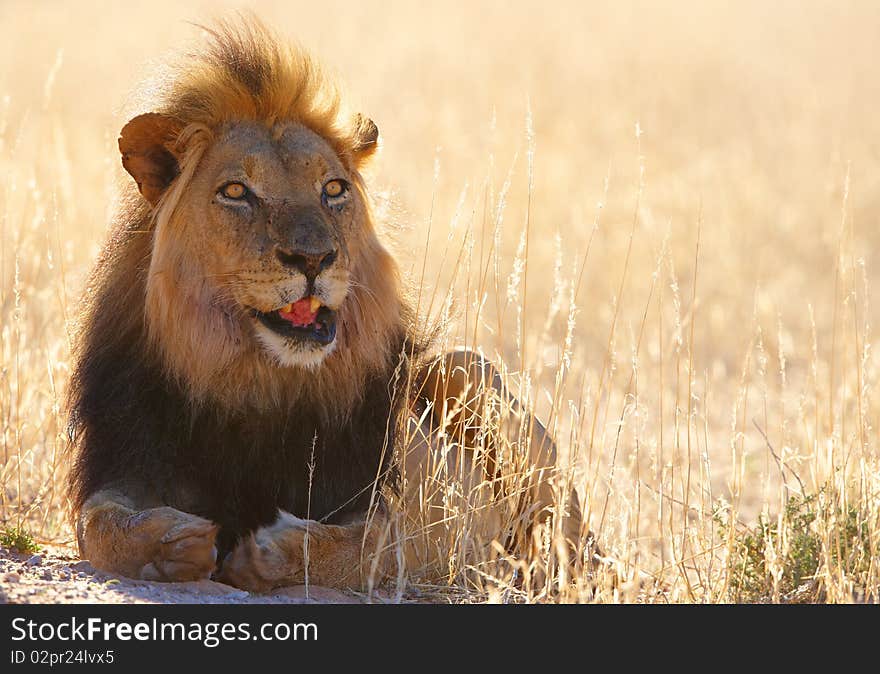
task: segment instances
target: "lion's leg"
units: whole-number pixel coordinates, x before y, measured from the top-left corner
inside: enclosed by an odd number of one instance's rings
[[[219,526],[203,518],[166,506],[144,508],[120,490],[106,489],[94,493],[82,507],[76,519],[77,537],[81,555],[99,569],[134,578],[165,581],[183,581],[209,578],[214,570],[217,552],[214,542]]]
[[[583,528],[582,516],[578,495],[557,466],[557,449],[553,439],[537,418],[525,411],[519,402],[507,389],[497,369],[478,353],[468,350],[458,350],[441,355],[427,367],[422,380],[422,396],[431,404],[431,435],[440,435],[465,450],[477,450],[483,453],[484,478],[493,484],[496,497],[513,497],[519,499],[521,526],[516,526],[507,546],[521,551],[531,542],[534,525],[550,521],[551,512],[562,516],[555,518],[555,534],[567,543],[566,554],[574,560],[581,559],[585,544],[593,546],[591,534]]]
[[[328,524],[299,518],[282,510],[273,524],[262,527],[239,542],[223,561],[219,580],[250,591],[263,592],[280,587],[308,583],[325,587],[363,589],[373,582],[377,583],[387,576],[390,556],[386,542],[388,531],[388,520],[382,507],[372,511],[349,516],[340,524]]]

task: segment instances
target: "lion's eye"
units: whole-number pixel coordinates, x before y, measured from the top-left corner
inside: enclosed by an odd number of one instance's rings
[[[221,188],[221,192],[225,197],[236,200],[242,199],[245,196],[247,189],[242,183],[232,182],[225,185]]]
[[[331,180],[326,183],[323,188],[323,191],[326,196],[332,198],[340,196],[346,189],[346,185],[344,181],[340,180]]]

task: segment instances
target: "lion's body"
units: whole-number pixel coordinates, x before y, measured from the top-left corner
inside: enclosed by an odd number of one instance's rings
[[[141,102],[148,111],[125,125],[119,142],[124,164],[140,191],[126,193],[87,292],[69,401],[75,459],[71,486],[81,552],[100,567],[133,576],[167,580],[207,577],[219,570],[223,579],[254,590],[303,581],[303,537],[309,535],[311,582],[350,587],[387,574],[394,547],[386,499],[400,500],[400,468],[409,473],[404,498],[422,494],[410,522],[425,517],[442,498],[417,489],[437,453],[439,434],[420,417],[421,439],[402,447],[419,409],[446,410],[446,402],[496,384],[493,375],[462,384],[449,373],[471,367],[459,354],[429,362],[399,284],[396,262],[379,240],[360,169],[376,146],[377,127],[363,117],[342,115],[337,92],[302,52],[281,47],[260,26],[214,31],[211,46],[166,78],[155,97]],[[556,454],[541,430],[526,457],[544,467],[552,466]],[[475,484],[495,477],[482,456],[471,465]],[[507,537],[494,515],[485,536]],[[422,560],[432,546],[425,533],[425,544],[411,555]],[[546,487],[539,486],[545,509],[552,503]]]
[[[122,348],[114,353],[101,352],[101,366],[91,371],[78,406],[79,422],[88,426],[87,442],[82,442],[75,469],[79,506],[93,493],[109,484],[128,494],[139,494],[141,506],[169,505],[220,524],[218,550],[222,556],[239,537],[273,521],[280,509],[305,517],[332,521],[351,512],[365,510],[373,497],[372,488],[378,476],[388,470],[396,430],[387,423],[397,415],[400,401],[391,400],[388,378],[373,377],[362,387],[363,398],[344,419],[327,418],[322,410],[302,404],[261,409],[224,410],[214,405],[193,405],[180,385],[166,376],[159,365],[145,362],[144,355]],[[310,476],[309,464],[315,460]]]

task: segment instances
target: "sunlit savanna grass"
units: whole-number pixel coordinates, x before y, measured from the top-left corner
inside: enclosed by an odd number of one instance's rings
[[[265,21],[311,48],[348,83],[352,96],[380,127],[384,148],[369,176],[403,268],[417,292],[421,314],[450,318],[447,345],[478,346],[504,366],[510,388],[526,400],[554,432],[614,574],[528,588],[486,575],[484,560],[465,546],[451,546],[449,572],[439,579],[411,579],[412,587],[460,599],[714,602],[765,600],[877,601],[880,582],[880,484],[876,336],[880,194],[880,79],[877,75],[880,9],[872,2],[680,3],[357,3],[340,10],[322,3],[265,2],[252,6]],[[63,505],[64,423],[61,409],[78,297],[104,235],[117,183],[124,180],[115,145],[124,101],[153,58],[198,34],[185,20],[210,20],[218,3],[154,2],[135,7],[108,2],[42,3],[6,1],[0,7],[0,516],[5,527],[24,525],[41,540],[70,541]],[[467,517],[448,524],[459,540],[467,540]]]

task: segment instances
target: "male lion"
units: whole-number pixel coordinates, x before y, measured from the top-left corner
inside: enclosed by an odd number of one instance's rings
[[[496,371],[478,355],[465,350],[429,358],[401,289],[396,262],[379,240],[360,170],[377,148],[378,127],[364,116],[343,114],[337,89],[303,52],[278,43],[258,24],[209,30],[209,46],[171,69],[119,136],[122,164],[136,184],[125,193],[87,291],[69,399],[71,435],[76,454],[70,479],[80,553],[99,568],[135,578],[175,581],[212,577],[257,592],[296,583],[359,588],[405,569],[430,567],[440,551],[450,494],[484,493],[488,506],[470,506],[479,524],[472,529],[483,543],[496,539],[511,550],[525,550],[536,524],[555,518],[573,559],[583,550],[578,503],[554,494],[555,447],[540,425],[505,392]],[[500,475],[502,463],[521,480],[514,488]]]

